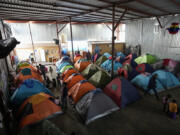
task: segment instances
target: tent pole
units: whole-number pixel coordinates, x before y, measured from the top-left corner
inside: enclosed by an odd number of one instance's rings
[[[61,58],[61,45],[60,40],[58,46],[59,54],[59,58]],[[58,34],[59,34],[58,29],[58,25],[56,20],[56,29],[57,39],[59,39]]]
[[[115,5],[113,5],[112,16],[112,66],[111,77],[113,80],[114,76],[114,69],[113,71],[114,67],[114,45],[115,39],[114,35],[115,29],[114,24],[115,24],[114,20],[115,22]]]
[[[71,18],[69,18],[70,26],[71,39],[72,51],[72,59],[74,63],[74,55],[73,42],[73,38],[72,29],[72,25]]]
[[[28,21],[29,30],[31,39],[33,51],[35,62],[37,65],[36,59],[35,52],[34,49],[35,51],[34,44],[32,36],[31,27],[29,22]]]

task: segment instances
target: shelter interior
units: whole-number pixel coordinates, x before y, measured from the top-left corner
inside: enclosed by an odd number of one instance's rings
[[[0,134],[7,135],[30,135],[35,134],[54,135],[98,135],[102,134],[107,135],[139,135],[143,134],[150,135],[170,135],[180,135],[180,99],[180,34],[179,30],[180,14],[180,0],[66,0],[0,0]]]

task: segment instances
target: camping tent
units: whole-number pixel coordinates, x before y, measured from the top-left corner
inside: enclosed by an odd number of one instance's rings
[[[77,61],[74,66],[79,72],[82,72],[87,66],[91,64],[92,63],[88,61],[84,61],[80,62]]]
[[[148,88],[149,81],[151,77],[151,74],[141,74],[135,77],[135,78],[131,80],[131,84],[132,83],[137,86],[141,88],[146,91]],[[160,81],[156,80],[156,88],[157,92],[160,92],[164,90],[164,88],[162,84],[161,85]],[[154,94],[153,91],[150,91],[150,94]]]
[[[98,88],[104,88],[111,80],[111,78],[109,74],[104,71],[100,71],[96,72],[93,76],[90,76],[92,77],[88,79],[90,82],[91,83]]]
[[[154,70],[158,70],[163,68],[164,67],[163,64],[163,60],[160,60],[150,65],[152,66]]]
[[[118,73],[119,76],[122,76],[129,80],[131,80],[139,74],[136,70],[129,67],[125,67],[124,65],[124,68],[119,68]],[[126,65],[127,65],[127,64],[126,63]]]
[[[139,99],[140,99],[140,96],[138,92],[134,86],[127,80],[124,78],[121,79],[118,77],[113,80],[107,85],[106,86],[103,90],[105,94],[107,94],[120,108],[124,108],[127,105],[134,102]]]
[[[155,71],[152,75],[157,74],[158,75],[158,79],[164,87],[169,88],[170,87],[174,87],[178,85],[180,85],[180,83],[178,79],[171,73],[163,70],[159,70]]]
[[[158,59],[154,56],[150,54],[146,54],[142,56],[139,56],[139,57],[135,59],[135,62],[139,64],[145,63],[152,64],[156,62],[157,60]]]
[[[61,63],[61,64],[57,66],[57,72],[58,72],[64,67],[68,65],[72,65],[72,64],[68,62],[63,62],[65,63]]]
[[[154,71],[155,70],[151,67],[152,66],[146,63],[142,63],[144,64],[140,64],[136,67],[136,71],[140,73],[148,72],[149,73],[153,73]]]
[[[77,103],[79,100],[81,98],[88,92],[96,89],[96,87],[91,84],[86,80],[83,80],[79,82],[72,87],[71,88],[70,90],[69,88],[68,95],[72,97],[75,103]]]
[[[24,68],[24,69],[20,71],[20,72],[15,78],[15,82],[18,86],[19,85],[24,81],[28,79],[35,79],[41,81],[39,82],[43,82],[42,76],[36,72],[35,73],[32,69],[28,68]]]
[[[84,77],[87,79],[88,79],[94,74],[98,71],[98,69],[96,65],[92,64],[89,65],[85,68],[86,69],[81,72],[81,73],[83,76]]]
[[[31,79],[27,79],[29,80],[26,80],[22,83],[20,87],[16,89],[16,90],[13,94],[11,98],[11,103],[16,106],[18,106],[25,100],[29,97],[35,94],[37,94],[41,92],[42,92],[52,95],[50,91],[40,82],[37,80]]]
[[[56,62],[56,67],[58,67],[63,63],[67,62],[71,64],[72,66],[72,62],[69,56],[63,56],[60,60]]]
[[[84,119],[86,124],[88,124],[99,118],[103,117],[115,111],[119,110],[119,107],[106,95],[100,90],[94,90],[89,92],[85,95],[77,102],[76,107],[75,105],[77,111]]]
[[[40,93],[35,95],[34,95],[30,97],[26,100],[24,102],[20,107],[19,111],[18,112],[18,117],[20,121],[19,126],[19,128],[23,128],[23,127],[28,125],[31,124],[38,122],[57,112],[62,113],[61,111],[61,107],[57,105],[52,101],[48,98],[50,98],[50,96],[44,93]]]
[[[80,55],[74,57],[74,62],[76,63],[79,59],[84,58]]]
[[[118,57],[126,58],[125,57],[125,55],[121,52],[117,52],[116,55]]]
[[[64,82],[66,79],[68,79],[68,77],[75,73],[77,73],[79,72],[74,69],[74,68],[71,68],[67,69],[64,73],[63,71],[62,77]]]
[[[72,68],[74,67],[72,65],[69,65],[65,66],[58,72],[62,74],[63,73],[64,73],[67,69]]]
[[[111,57],[111,56],[112,55],[107,52],[106,52],[102,55],[105,56],[108,58]]]
[[[178,63],[177,61],[170,59],[164,59],[163,62],[164,60],[163,64],[166,70],[170,71],[168,72],[173,72],[175,68]]]
[[[109,72],[112,70],[112,61],[113,60],[109,59],[107,60],[102,64],[101,65],[102,68]],[[114,61],[114,72],[117,72],[118,69],[122,67],[122,64],[116,61]]]
[[[103,56],[100,57],[96,62],[97,65],[99,66],[107,60],[109,59],[107,57],[103,55]]]
[[[69,89],[77,83],[81,81],[81,80],[85,80],[81,74],[79,73],[76,73],[72,74],[72,75],[68,77],[69,78],[65,80],[65,83],[67,83],[67,88]]]
[[[138,65],[137,64],[134,60],[135,60],[136,57],[137,59],[137,55],[135,54],[129,54],[125,59],[123,63],[123,65],[129,64],[130,65],[134,68]]]
[[[38,72],[36,67],[32,66],[33,65],[29,65],[27,66],[22,66],[18,68],[16,68],[17,73],[18,73],[22,70],[26,68],[30,68],[31,69],[35,72]]]

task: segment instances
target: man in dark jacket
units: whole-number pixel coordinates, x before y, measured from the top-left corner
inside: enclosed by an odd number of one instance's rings
[[[45,81],[46,79],[46,69],[44,65],[40,64],[39,63],[39,67],[44,79]]]
[[[151,90],[153,90],[154,93],[158,101],[159,99],[159,98],[158,94],[156,90],[156,80],[158,76],[157,74],[154,74],[150,79],[148,86],[148,88],[146,92],[145,91],[145,95]]]

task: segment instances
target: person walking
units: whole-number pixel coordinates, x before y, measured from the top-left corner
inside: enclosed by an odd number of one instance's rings
[[[158,76],[157,74],[154,74],[150,79],[148,86],[148,88],[146,92],[145,91],[145,96],[149,91],[153,90],[153,91],[155,95],[157,100],[159,100],[159,98],[156,88],[156,80]]]
[[[173,97],[169,94],[163,97],[163,112],[169,113],[168,112],[169,108],[168,110],[170,101],[170,99]]]
[[[39,63],[39,67],[44,79],[45,81],[46,79],[46,69],[44,65],[40,64]]]

